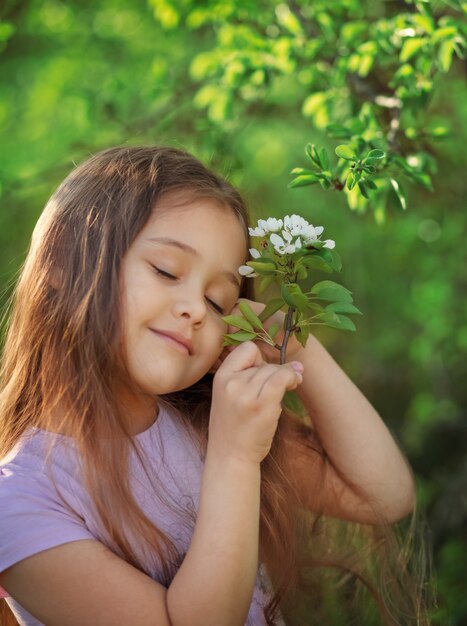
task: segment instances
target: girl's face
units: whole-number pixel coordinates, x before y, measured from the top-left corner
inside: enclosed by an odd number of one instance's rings
[[[246,239],[242,226],[232,211],[209,199],[184,200],[182,194],[173,192],[162,197],[153,214],[127,251],[122,263],[122,292],[124,320],[124,343],[129,374],[141,393],[124,403],[135,412],[153,404],[157,395],[181,390],[195,383],[214,367],[222,351],[222,336],[228,328],[221,318],[229,314],[238,300],[240,279],[237,268],[245,262]],[[177,334],[191,344],[188,348],[163,336],[161,332]]]

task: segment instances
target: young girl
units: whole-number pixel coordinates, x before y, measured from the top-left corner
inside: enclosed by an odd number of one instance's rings
[[[301,563],[329,565],[336,534],[315,520],[322,514],[381,530],[366,541],[374,555],[382,555],[390,525],[414,509],[414,481],[409,467],[379,415],[316,339],[310,337],[305,349],[295,340],[288,342],[288,364],[278,365],[278,353],[262,342],[249,342],[223,350],[222,336],[229,331],[221,316],[237,312],[238,298],[245,298],[258,313],[265,305],[255,301],[251,279],[242,279],[237,270],[249,257],[248,215],[238,191],[187,153],[171,148],[121,148],[106,149],[75,169],[52,196],[38,222],[16,292],[4,350],[0,400],[0,580],[8,605],[20,624],[69,626],[131,624],[165,626],[226,626],[283,624],[288,611],[292,614]],[[281,408],[286,390],[296,390],[313,424]],[[300,529],[307,529],[316,539],[311,551],[315,560],[300,560],[306,549]],[[367,579],[387,623],[394,623],[392,613]],[[342,567],[364,580],[364,571],[346,561]],[[318,604],[305,623],[322,623]],[[403,580],[403,563],[399,559],[397,580]],[[351,558],[364,553],[361,542]],[[283,311],[267,322],[283,320]]]

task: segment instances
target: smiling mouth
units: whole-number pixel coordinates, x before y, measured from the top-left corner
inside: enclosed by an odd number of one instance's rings
[[[155,335],[159,337],[172,347],[185,355],[189,355],[189,350],[185,345],[180,342],[169,336],[154,330],[150,329]]]

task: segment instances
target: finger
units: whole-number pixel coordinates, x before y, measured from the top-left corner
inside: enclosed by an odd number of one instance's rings
[[[262,394],[268,395],[275,394],[281,399],[286,390],[293,390],[303,382],[302,374],[298,371],[290,364],[284,364],[282,365],[269,365],[263,368],[259,368],[255,381],[261,383],[260,387],[258,391],[258,397]]]
[[[246,341],[236,347],[226,358],[223,362],[218,371],[233,373],[242,371],[249,368],[260,365],[264,363],[260,349],[251,341]]]

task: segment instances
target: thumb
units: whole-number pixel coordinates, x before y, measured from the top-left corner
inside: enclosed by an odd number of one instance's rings
[[[233,373],[242,371],[251,367],[258,366],[264,364],[265,362],[262,357],[261,351],[255,343],[251,341],[246,341],[237,346],[227,357],[219,368],[219,370],[228,371]]]

